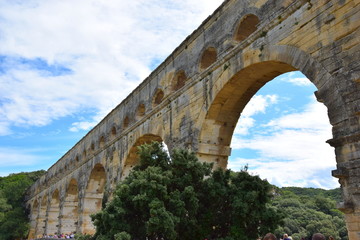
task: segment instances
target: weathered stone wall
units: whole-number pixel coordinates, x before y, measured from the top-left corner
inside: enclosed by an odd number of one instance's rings
[[[170,149],[176,146],[195,150],[201,160],[213,162],[220,167],[226,167],[231,150],[230,144],[234,129],[243,109],[251,98],[264,84],[283,73],[295,70],[301,70],[317,88],[316,98],[327,106],[330,123],[333,127],[333,139],[328,141],[335,149],[338,168],[332,174],[340,180],[344,201],[338,207],[345,212],[350,240],[360,239],[360,72],[359,49],[360,3],[356,0],[227,0],[196,30],[146,79],[121,103],[92,130],[48,170],[46,174],[30,188],[27,203],[31,211],[31,237],[54,231],[66,233],[74,231],[92,234],[94,230],[88,215],[101,208],[103,197],[109,197],[117,182],[124,178],[136,163],[135,146],[152,140],[165,142]]]

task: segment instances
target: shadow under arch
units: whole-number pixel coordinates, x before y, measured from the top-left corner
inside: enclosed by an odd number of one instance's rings
[[[321,101],[327,106],[329,119],[332,126],[338,119],[337,106],[345,105],[341,97],[334,89],[336,89],[332,80],[332,76],[320,64],[315,61],[306,53],[294,47],[288,46],[272,46],[263,49],[262,58],[255,58],[245,61],[236,68],[231,69],[231,73],[227,79],[223,78],[213,84],[216,92],[212,92],[214,97],[210,103],[206,111],[200,116],[198,124],[200,131],[198,138],[196,151],[200,159],[204,161],[215,162],[218,167],[226,168],[228,157],[231,151],[230,146],[231,141],[236,125],[245,106],[260,88],[276,77],[284,73],[299,70],[313,83],[318,90],[317,96],[322,96]],[[331,98],[327,97],[329,88],[332,93]],[[232,59],[230,61],[235,61],[239,59]],[[326,86],[323,85],[326,80]]]
[[[70,181],[67,188],[63,205],[61,223],[61,229],[63,233],[69,233],[74,232],[78,229],[77,228],[79,217],[78,209],[79,199],[78,183],[76,179],[72,178]]]
[[[153,141],[159,142],[163,142],[162,138],[159,136],[151,134],[146,134],[139,138],[138,138],[134,144],[129,150],[127,157],[123,164],[121,175],[121,180],[122,180],[128,176],[133,167],[134,167],[139,164],[138,156],[137,151],[138,151],[137,147],[144,144],[148,144],[152,142]]]
[[[101,210],[102,206],[102,202],[105,189],[106,179],[106,172],[104,166],[99,163],[94,166],[88,179],[84,197],[83,202],[82,220],[81,229],[82,234],[95,234],[95,229],[91,219],[90,215],[95,213]]]

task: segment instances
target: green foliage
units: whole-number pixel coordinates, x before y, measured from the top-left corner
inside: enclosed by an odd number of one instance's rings
[[[78,240],[89,240],[93,239],[92,235],[86,234],[75,234],[75,239]]]
[[[328,190],[309,188],[287,187],[286,188],[278,189],[275,199],[271,202],[275,208],[282,209],[285,214],[284,221],[284,225],[276,229],[275,234],[280,238],[285,232],[292,236],[293,240],[300,240],[302,237],[310,239],[313,234],[319,232],[323,233],[327,237],[332,236],[338,240],[347,240],[347,231],[345,225],[344,216],[340,211],[336,209],[336,200],[340,199],[340,189]]]
[[[121,232],[116,234],[115,234],[114,238],[116,239],[114,240],[131,240],[131,236],[127,233],[125,232]]]
[[[218,170],[213,172],[212,177],[206,180],[203,193],[205,194],[202,200],[204,207],[204,219],[202,219],[204,230],[202,231],[208,233],[210,239],[220,239],[230,236],[236,239],[256,239],[259,235],[263,235],[269,231],[273,231],[280,222],[280,216],[275,209],[267,206],[267,204],[270,200],[271,185],[256,176],[251,176],[245,171],[238,172],[234,174],[229,171]],[[213,212],[205,209],[215,209]],[[207,229],[213,229],[209,233]]]
[[[160,143],[155,143],[139,146],[140,163],[117,188],[112,201],[107,203],[106,207],[100,212],[92,216],[96,230],[95,239],[166,239],[173,240],[180,239],[187,240],[208,238],[213,239],[245,239],[254,239],[267,232],[275,229],[279,222],[280,217],[275,208],[269,206],[271,185],[257,177],[251,176],[245,171],[237,173],[219,170],[212,172],[212,165],[199,162],[194,154],[185,150],[175,150],[170,158]]]
[[[25,208],[24,203],[24,198],[27,188],[31,186],[39,177],[45,173],[45,171],[37,171],[33,172],[27,173],[12,174],[6,177],[0,177],[0,240],[7,240],[26,237],[29,227],[28,213]]]
[[[289,187],[284,187],[283,189],[282,187],[282,191],[286,191],[295,195],[305,197],[309,197],[322,196],[331,200],[337,201],[341,201],[341,192],[340,188],[329,190],[320,189],[312,188]]]

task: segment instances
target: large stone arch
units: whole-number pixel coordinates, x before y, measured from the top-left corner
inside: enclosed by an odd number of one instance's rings
[[[248,56],[257,56],[250,50],[244,52],[240,55],[235,55],[224,64],[227,66],[227,73],[211,82],[212,87],[212,91],[208,100],[203,107],[206,111],[201,112],[196,126],[201,129],[198,138],[198,152],[202,154],[202,159],[207,159],[206,152],[211,156],[214,152],[217,157],[210,157],[207,161],[218,162],[220,167],[226,167],[227,156],[230,154],[230,143],[234,129],[243,109],[250,99],[260,88],[280,74],[292,71],[298,70],[308,77],[313,84],[317,87],[318,91],[316,95],[328,108],[330,123],[334,126],[337,122],[341,122],[343,118],[339,119],[339,110],[337,107],[345,104],[338,92],[332,77],[321,64],[317,63],[311,56],[300,50],[291,46],[271,46],[262,48],[262,54],[260,58],[256,57],[249,59]],[[326,91],[332,91],[329,98]],[[344,112],[340,116],[344,117]]]
[[[105,168],[102,164],[98,163],[93,167],[89,178],[87,182],[86,188],[83,201],[82,213],[82,217],[81,232],[85,234],[95,234],[95,229],[92,223],[90,215],[95,213],[101,210],[102,206],[102,201],[105,189],[106,179],[107,179],[106,174]]]
[[[254,64],[241,70],[228,80],[224,85],[214,96],[214,100],[210,103],[204,120],[202,124],[198,142],[199,146],[199,157],[203,160],[216,163],[218,167],[226,168],[227,164],[227,158],[230,154],[230,145],[234,130],[242,111],[253,95],[267,82],[279,75],[283,73],[295,70],[294,68],[281,62],[273,61],[266,61],[266,62]]]
[[[47,219],[47,223],[46,232],[49,236],[50,235],[58,234],[59,226],[60,206],[60,194],[58,189],[56,189],[52,194],[49,207],[48,210]]]
[[[196,150],[201,160],[216,163],[218,167],[226,168],[227,159],[231,152],[230,144],[234,129],[244,107],[259,89],[278,75],[291,71],[298,70],[308,77],[318,90],[315,94],[318,100],[327,107],[329,120],[333,128],[333,139],[328,141],[335,149],[338,170],[333,171],[333,175],[339,178],[343,193],[344,201],[339,204],[339,208],[346,213],[346,218],[348,229],[352,229],[358,218],[360,199],[359,195],[353,194],[354,190],[351,186],[352,181],[349,177],[349,166],[352,162],[354,151],[352,139],[351,118],[355,114],[353,106],[345,101],[335,76],[331,75],[327,69],[308,54],[292,46],[280,45],[268,47],[264,46],[260,54],[254,54],[257,50],[248,50],[228,60],[228,73],[212,82],[212,91],[209,95],[209,102],[205,103],[203,107],[206,111],[200,114],[198,125],[200,129]],[[251,59],[247,56],[256,56]],[[350,80],[348,84],[354,84]]]
[[[64,233],[68,233],[75,232],[77,229],[79,218],[79,194],[78,183],[76,179],[72,178],[69,183],[66,190],[65,197],[63,204],[62,212],[61,225],[61,231]]]
[[[139,164],[138,155],[137,153],[138,149],[137,149],[140,145],[153,142],[151,141],[163,142],[162,138],[160,136],[151,134],[145,134],[136,140],[136,141],[133,145],[129,150],[126,158],[123,164],[121,175],[122,180],[128,176],[133,167],[134,167]]]

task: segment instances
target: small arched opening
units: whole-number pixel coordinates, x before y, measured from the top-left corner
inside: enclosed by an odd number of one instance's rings
[[[205,70],[207,68],[217,60],[217,52],[215,48],[213,47],[208,47],[203,53],[200,62],[200,68],[201,70]]]
[[[146,111],[145,106],[144,104],[139,104],[138,108],[137,106],[136,115],[136,120],[138,120],[142,118],[145,114]]]
[[[176,91],[184,86],[186,82],[187,78],[187,77],[184,70],[181,70],[176,73],[172,82],[172,91]]]
[[[130,121],[128,116],[126,116],[123,121],[123,130],[127,129],[129,127]]]
[[[259,23],[260,22],[258,17],[252,14],[248,14],[250,15],[246,15],[241,21],[237,28],[235,33],[234,38],[237,41],[242,41],[244,40],[254,32],[257,30],[257,26]]]
[[[111,128],[111,138],[114,139],[116,138],[117,133],[117,129],[115,125]]]
[[[75,163],[76,165],[80,163],[80,159],[78,155],[75,157]]]
[[[93,142],[91,142],[89,150],[90,153],[94,153],[95,149],[95,143]]]
[[[105,137],[106,136],[102,135],[99,140],[99,147],[102,149],[105,145]]]
[[[85,149],[82,154],[82,159],[85,163],[87,156],[87,152]]]
[[[165,96],[163,91],[160,89],[158,89],[155,93],[153,101],[153,105],[154,107],[160,104],[163,100],[164,96]]]

